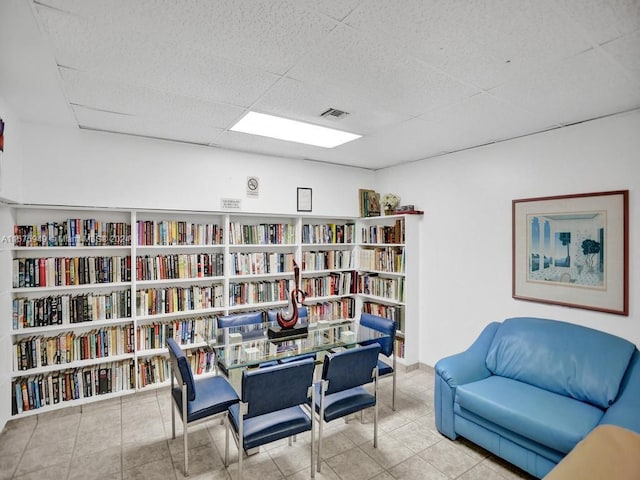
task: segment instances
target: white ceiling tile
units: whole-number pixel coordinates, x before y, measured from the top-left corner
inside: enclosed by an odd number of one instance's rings
[[[390,47],[367,34],[363,34],[348,27],[338,27],[330,35],[327,41],[309,55],[290,71],[289,75],[294,78],[318,85],[330,85],[343,91],[345,95],[360,96],[387,109],[409,115],[417,115],[429,110],[474,94],[477,90],[467,87],[445,75],[406,55],[399,49]]]
[[[245,110],[234,106],[213,103],[142,87],[129,85],[105,79],[97,76],[63,68],[61,73],[68,99],[72,104],[81,105],[95,109],[123,113],[145,118],[183,124],[187,123],[219,128],[225,128],[238,119]]]
[[[640,29],[635,32],[618,39],[605,44],[602,48],[612,56],[620,65],[620,66],[628,71],[630,75],[640,82]]]
[[[491,92],[497,96],[530,111],[540,113],[553,123],[566,124],[610,114],[640,105],[640,89],[637,83],[632,81],[618,68],[613,68],[610,60],[595,50],[591,50],[582,54],[558,63],[551,64],[546,68],[498,87]]]
[[[369,134],[408,119],[409,117],[382,108],[378,105],[360,98],[349,95],[328,85],[319,86],[288,78],[283,79],[255,104],[254,109],[273,114],[321,125],[362,135]],[[329,108],[335,108],[348,112],[347,116],[337,120],[328,119],[319,116]]]
[[[634,31],[640,29],[640,2],[636,0],[557,0],[557,4],[573,19],[580,25],[587,36],[596,44],[602,44]]]
[[[524,111],[513,107],[500,101],[488,94],[479,94],[454,105],[442,108],[421,117],[430,132],[438,138],[439,144],[445,151],[452,151],[490,143],[507,138],[511,138],[546,130],[555,126],[542,116]]]
[[[464,2],[452,2],[444,0],[415,0],[403,2],[401,9],[395,0],[375,0],[363,8],[356,9],[346,20],[348,24],[359,30],[373,33],[380,39],[391,45],[395,45],[456,78],[472,85],[487,89],[504,82],[509,78],[534,64],[568,56],[586,50],[590,45],[551,8],[551,0],[534,0],[514,2],[510,0],[487,0]]]
[[[111,17],[85,17],[67,14],[49,8],[39,7],[40,16],[55,48],[57,64],[103,76],[110,79],[133,85],[145,86],[181,95],[194,97],[209,101],[245,106],[250,105],[276,81],[277,77],[269,73],[227,61],[216,56],[215,50],[198,47],[179,42],[162,27],[150,32],[139,19],[143,13],[132,13],[125,9],[117,10],[123,14],[115,17],[122,21],[116,21]],[[133,5],[140,6],[135,2],[129,2]]]
[[[161,120],[157,120],[129,115],[121,115],[108,112],[92,110],[83,107],[75,106],[74,110],[80,127],[98,130],[144,136],[186,142],[202,144],[210,144],[223,130],[208,127],[197,123],[171,123]]]
[[[297,0],[297,4],[301,5],[308,9],[317,11],[337,20],[342,20],[354,10],[359,4],[363,3],[363,0]]]

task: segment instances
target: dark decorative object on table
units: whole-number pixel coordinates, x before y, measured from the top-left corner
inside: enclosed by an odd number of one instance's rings
[[[288,317],[281,312],[278,312],[276,317],[279,327],[273,326],[268,328],[268,338],[279,338],[289,336],[306,334],[308,330],[307,326],[296,326],[299,316],[298,303],[302,304],[306,296],[305,292],[298,288],[300,277],[300,269],[294,259],[294,287],[290,293],[289,302]]]

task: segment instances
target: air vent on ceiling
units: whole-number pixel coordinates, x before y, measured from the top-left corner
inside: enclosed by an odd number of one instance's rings
[[[349,113],[338,109],[333,108],[329,108],[319,116],[330,119],[335,120],[342,118],[348,115],[349,115]]]

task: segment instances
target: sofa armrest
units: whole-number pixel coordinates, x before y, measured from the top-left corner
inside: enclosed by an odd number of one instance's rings
[[[640,411],[638,407],[640,400],[640,352],[636,349],[633,355],[620,387],[616,401],[608,409],[601,419],[600,424],[611,424],[620,426],[628,429],[640,434]]]
[[[485,361],[487,352],[500,323],[494,322],[486,327],[470,347],[464,352],[441,359],[435,364],[435,381],[434,402],[436,426],[439,432],[454,440],[457,436],[454,427],[454,408],[455,392],[457,386],[489,377],[491,373],[486,367]]]

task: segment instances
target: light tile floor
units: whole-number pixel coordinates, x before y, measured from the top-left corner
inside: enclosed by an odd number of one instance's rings
[[[0,479],[83,479],[183,479],[182,424],[177,420],[175,441],[171,439],[171,407],[168,390],[165,388],[10,421],[0,435]],[[337,420],[325,425],[322,472],[316,475],[317,480],[500,480],[533,478],[465,440],[453,442],[439,434],[434,426],[433,407],[433,371],[420,369],[398,374],[396,412],[391,411],[391,378],[380,380],[379,439],[377,450],[372,447],[373,426],[371,413],[367,412],[361,425],[358,416],[347,423]],[[231,439],[229,468],[225,469],[223,462],[225,434],[219,419],[190,428],[189,445],[190,479],[235,479],[237,471],[237,451]],[[309,478],[309,434],[300,436],[291,447],[285,441],[272,443],[244,461],[244,478],[266,480],[277,479],[300,480]]]

